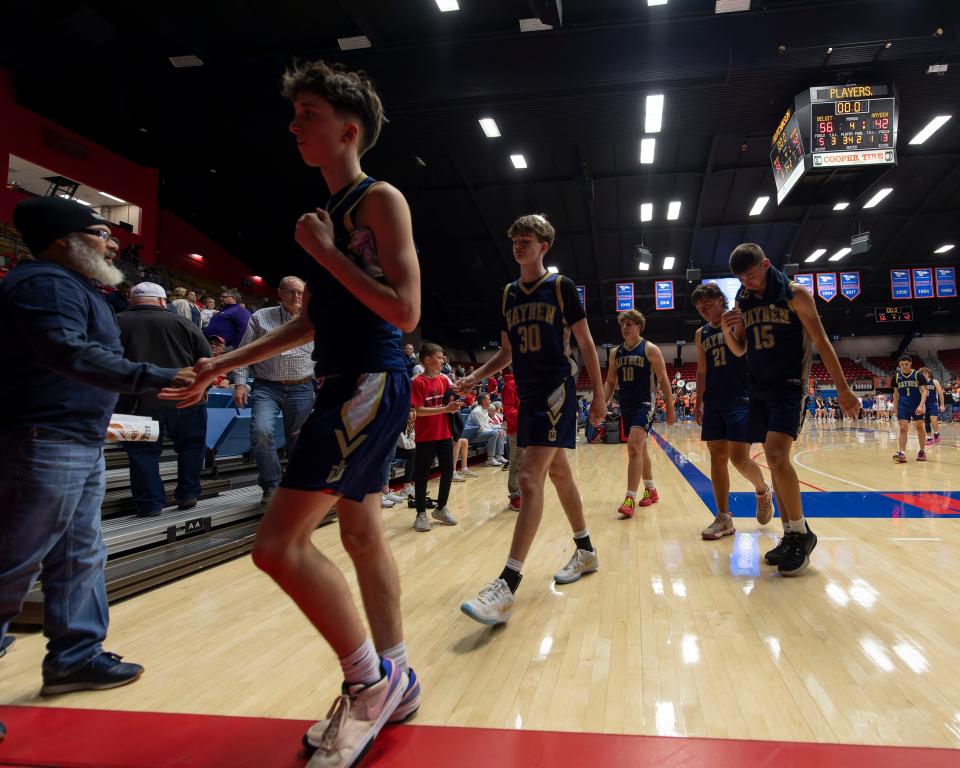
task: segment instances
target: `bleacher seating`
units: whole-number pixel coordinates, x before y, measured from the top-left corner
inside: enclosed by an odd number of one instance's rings
[[[952,349],[942,350],[938,351],[937,355],[942,363],[950,372],[953,377],[960,377],[960,348],[954,348]]]
[[[840,357],[839,359],[844,376],[848,382],[860,378],[869,379],[873,381],[875,377],[870,371],[860,364],[847,357]],[[827,384],[831,383],[831,377],[825,366],[819,360],[813,363],[811,371],[811,379],[816,384]]]
[[[897,367],[897,359],[898,355],[891,355],[889,356],[871,356],[867,358],[868,362],[884,371],[889,376]],[[916,369],[924,366],[923,360],[918,356],[914,354],[912,357],[913,367]]]

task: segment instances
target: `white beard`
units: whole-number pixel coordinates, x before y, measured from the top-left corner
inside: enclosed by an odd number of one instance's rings
[[[107,262],[102,253],[88,245],[77,234],[72,234],[67,237],[67,249],[65,261],[65,266],[89,279],[94,280],[104,285],[115,286],[119,285],[125,278],[120,269]]]

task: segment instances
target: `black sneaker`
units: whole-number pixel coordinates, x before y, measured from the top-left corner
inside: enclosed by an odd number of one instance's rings
[[[817,543],[817,537],[809,528],[806,534],[794,533],[788,534],[784,537],[788,541],[787,550],[778,567],[779,573],[784,576],[795,576],[803,572],[809,563],[809,557]]]
[[[178,502],[178,509],[182,511],[182,510],[186,510],[191,509],[197,506],[198,500],[197,498],[191,498]]]
[[[130,663],[123,663],[120,656],[114,653],[102,652],[82,667],[64,675],[50,676],[44,673],[44,682],[39,695],[46,696],[84,690],[96,690],[114,688],[134,682],[142,675],[144,669],[141,665]]]
[[[767,564],[772,565],[779,565],[788,550],[789,543],[787,538],[788,534],[784,534],[783,538],[779,542],[776,547],[765,553],[764,558]]]

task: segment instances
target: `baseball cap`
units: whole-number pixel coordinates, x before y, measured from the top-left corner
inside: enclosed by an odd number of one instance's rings
[[[151,282],[142,282],[132,287],[131,294],[131,298],[162,298],[166,299],[166,292],[163,287],[158,284]]]
[[[110,225],[110,222],[97,214],[90,208],[74,201],[57,197],[39,197],[25,200],[17,205],[13,213],[14,224],[33,255],[38,256],[54,241],[71,233],[96,225]]]

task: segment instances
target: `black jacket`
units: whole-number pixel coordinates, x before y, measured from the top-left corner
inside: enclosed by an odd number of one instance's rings
[[[192,367],[199,358],[212,356],[210,346],[198,328],[180,315],[166,311],[159,306],[147,305],[134,305],[117,316],[125,358],[138,362],[151,362],[162,367],[175,368]],[[135,397],[120,397],[115,412],[146,415],[163,410],[169,410],[177,407],[175,401],[158,401],[152,392]]]

